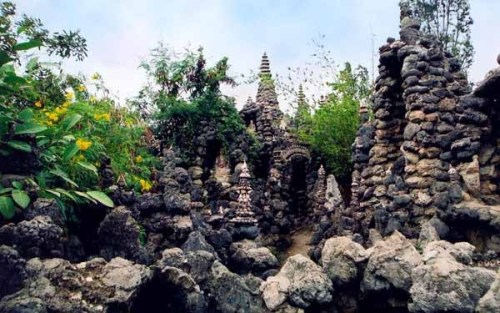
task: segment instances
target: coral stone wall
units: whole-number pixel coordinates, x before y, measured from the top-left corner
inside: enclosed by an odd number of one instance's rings
[[[420,23],[408,15],[403,15],[401,23],[400,40],[389,39],[380,49],[379,75],[375,83],[374,93],[371,99],[372,119],[366,121],[360,128],[354,147],[353,199],[349,208],[343,212],[346,233],[360,233],[367,236],[369,228],[377,228],[384,236],[398,230],[410,237],[417,237],[421,224],[436,215],[446,218],[457,204],[476,202],[486,206],[500,204],[499,197],[500,134],[498,101],[500,93],[499,70],[493,71],[483,83],[473,92],[457,60],[442,49],[442,45],[434,37],[420,34]],[[492,214],[488,220],[492,221],[497,215],[491,207],[487,211]],[[454,182],[455,172],[458,178]]]

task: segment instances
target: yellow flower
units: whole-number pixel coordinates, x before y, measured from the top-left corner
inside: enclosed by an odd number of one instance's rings
[[[97,102],[97,98],[94,96],[90,96],[89,101],[92,103]]]
[[[34,104],[35,107],[40,108],[42,107],[42,103],[40,99],[38,102],[37,100]]]
[[[147,181],[143,179],[142,178],[139,182],[141,186],[141,190],[142,192],[146,192],[150,190],[152,187],[151,183],[150,183]]]
[[[101,78],[101,77],[99,73],[94,73],[93,75],[92,73],[91,79],[93,80],[97,80]]]
[[[55,109],[55,113],[59,115],[62,115],[66,113],[67,112],[67,108],[63,106],[62,107],[58,107]]]
[[[95,115],[94,113],[94,118],[99,121],[100,120],[104,120],[108,122],[110,121],[111,117],[109,113],[104,113],[100,114],[96,113]]]
[[[81,138],[76,140],[76,144],[80,151],[86,151],[92,144],[92,142],[84,139],[82,139]]]
[[[81,92],[85,92],[87,89],[85,85],[79,85],[77,88],[78,91]]]
[[[143,160],[142,156],[138,155],[140,156],[135,157],[135,162],[137,163],[141,163]]]
[[[45,113],[45,114],[49,120],[49,121],[53,122],[57,122],[59,118],[57,114],[58,113],[51,112],[47,112],[49,113]]]
[[[66,91],[65,98],[68,102],[73,100],[74,96],[74,93],[72,91],[68,91],[67,93]]]
[[[63,108],[68,108],[71,104],[71,102],[69,101],[65,101],[62,105]]]

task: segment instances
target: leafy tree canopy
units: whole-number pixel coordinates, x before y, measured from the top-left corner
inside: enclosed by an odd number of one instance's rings
[[[413,14],[421,20],[423,32],[435,35],[442,43],[445,50],[453,54],[459,61],[464,71],[468,70],[472,64],[474,53],[474,48],[471,41],[471,27],[474,21],[470,15],[471,11],[469,0],[400,0],[400,8],[411,10]]]

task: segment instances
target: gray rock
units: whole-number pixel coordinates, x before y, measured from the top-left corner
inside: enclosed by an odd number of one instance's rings
[[[422,263],[422,259],[419,253],[403,235],[396,231],[391,236],[382,241],[377,241],[373,247],[364,275],[362,287],[365,293],[385,293],[391,290],[397,290],[407,292],[412,285],[411,271]]]
[[[292,305],[302,308],[307,308],[314,304],[324,305],[331,302],[333,289],[331,281],[321,267],[316,264],[311,260],[302,255],[298,254],[287,259],[277,276],[269,277],[261,286],[262,295],[268,309],[275,310],[280,306],[288,299]]]
[[[260,274],[271,269],[277,268],[279,264],[277,259],[267,247],[258,247],[254,244],[248,244],[246,239],[243,244],[241,242],[233,243],[230,248],[231,254],[230,258],[232,267],[242,272],[248,272],[250,271],[256,274]]]
[[[15,292],[23,287],[24,281],[28,276],[25,269],[26,263],[25,259],[22,258],[16,250],[3,244],[0,248],[0,280],[3,284],[0,284],[0,299],[4,296]]]
[[[487,293],[480,299],[478,304],[475,310],[476,313],[495,313],[500,312],[500,270],[498,270],[495,281],[491,286]]]
[[[436,230],[433,225],[429,222],[427,222],[422,225],[419,236],[418,242],[419,246],[423,249],[428,244],[431,242],[435,241],[439,241],[439,236]]]
[[[30,220],[37,216],[47,216],[51,218],[54,223],[61,227],[65,227],[65,219],[63,214],[61,210],[54,199],[39,198],[34,201],[32,205],[25,209],[24,212],[25,219]]]
[[[321,256],[321,263],[328,276],[332,281],[335,288],[355,282],[359,278],[360,274],[359,264],[367,260],[369,255],[365,249],[360,244],[353,242],[351,238],[347,237],[335,237],[327,240],[323,248]]]
[[[206,251],[212,254],[216,255],[215,249],[206,241],[204,236],[199,231],[195,231],[190,233],[188,238],[186,242],[181,246],[182,250],[187,252],[190,251],[192,252],[201,250]]]
[[[488,290],[495,278],[495,273],[487,269],[467,266],[457,261],[451,253],[468,254],[467,249],[463,247],[456,248],[451,244],[447,242],[432,242],[426,246],[423,255],[423,259],[425,263],[418,266],[412,270],[412,274],[413,285],[410,290],[411,300],[408,306],[410,312],[457,312],[464,313],[473,312],[479,300]]]
[[[95,259],[75,265],[61,259],[49,259],[41,260],[36,258],[28,261],[26,268],[31,276],[30,281],[24,288],[13,294],[2,298],[0,302],[0,312],[59,312],[63,313],[78,312],[107,312],[121,308],[129,308],[141,289],[152,279],[152,272],[143,265],[138,265],[121,258],[115,258],[108,263],[103,259]]]
[[[115,257],[121,257],[134,260],[143,263],[148,263],[149,259],[145,248],[141,245],[140,238],[140,228],[138,223],[132,216],[131,212],[125,206],[120,206],[113,209],[104,219],[101,223],[98,230],[100,253],[101,256],[108,260],[109,260]]]
[[[66,239],[63,235],[64,231],[61,227],[55,224],[49,216],[36,216],[28,221],[22,221],[17,224],[8,224],[0,228],[0,242],[7,244],[14,247],[25,257],[51,257],[55,256],[62,257],[64,254],[64,243]]]
[[[217,312],[228,313],[240,312],[259,313],[266,312],[264,304],[258,293],[253,290],[246,284],[245,279],[231,272],[223,265],[219,262],[215,261],[212,266],[210,272],[210,292],[213,294],[217,310]]]

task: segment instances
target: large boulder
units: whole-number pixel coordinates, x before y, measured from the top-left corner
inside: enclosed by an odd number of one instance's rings
[[[365,270],[360,290],[364,293],[365,303],[372,307],[376,307],[381,310],[401,310],[406,308],[409,295],[409,291],[412,284],[412,269],[422,264],[421,256],[408,239],[396,231],[384,240],[378,240],[370,250],[372,250]]]
[[[210,270],[214,261],[216,260],[215,255],[204,250],[191,251],[185,252],[178,248],[173,248],[170,249],[163,250],[161,259],[156,263],[156,267],[161,269],[167,266],[174,267],[181,269],[187,273],[201,286],[205,286],[210,275]]]
[[[467,266],[458,260],[467,261],[471,252],[468,243],[463,243],[453,244],[443,241],[429,243],[424,250],[423,255],[423,259],[424,263],[413,269],[412,274],[413,285],[410,290],[411,297],[411,301],[408,306],[410,312],[426,313],[437,312],[451,312],[464,313],[473,312],[479,300],[488,290],[495,278],[495,272],[483,268]]]
[[[149,259],[145,249],[141,243],[141,230],[139,225],[136,220],[132,217],[132,213],[124,206],[120,206],[113,209],[104,219],[101,223],[98,230],[100,253],[101,256],[108,260],[115,257],[121,257],[133,260],[142,263],[148,263]]]
[[[359,244],[355,242],[349,237],[335,237],[327,240],[324,245],[321,256],[321,263],[328,276],[332,281],[334,286],[337,287],[355,282],[360,277],[360,264],[366,261],[369,255],[365,249]]]
[[[500,270],[498,270],[495,281],[491,286],[487,293],[481,298],[476,308],[475,312],[480,313],[495,313],[500,312]]]
[[[182,250],[187,252],[188,251],[206,251],[210,253],[215,255],[216,254],[215,250],[205,239],[205,238],[202,233],[198,231],[195,231],[190,233],[187,240],[182,246]]]
[[[10,223],[0,228],[0,242],[15,247],[23,257],[62,257],[64,254],[64,244],[66,240],[63,229],[52,221],[51,217],[47,216],[36,216],[30,220],[24,220],[17,224]]]
[[[231,272],[223,265],[219,262],[215,261],[212,266],[210,272],[210,291],[213,296],[217,311],[218,312],[227,313],[242,312],[257,313],[266,312],[264,304],[257,290],[255,290],[247,285],[244,278]]]
[[[245,273],[246,272],[251,272],[255,274],[261,274],[266,271],[272,269],[277,268],[279,264],[277,259],[267,247],[259,247],[254,241],[244,240],[241,242],[233,243],[230,248],[230,252],[231,254],[230,259],[232,267],[239,272]]]
[[[261,286],[261,292],[267,307],[271,310],[276,310],[288,299],[292,305],[302,308],[307,308],[313,305],[324,305],[332,302],[332,293],[333,289],[331,281],[321,267],[316,264],[305,256],[299,254],[289,258],[276,276],[269,277]]]
[[[131,306],[140,289],[151,280],[152,274],[148,268],[142,265],[138,265],[121,258],[116,258],[107,263],[104,259],[100,258],[77,264],[73,264],[61,259],[48,259],[42,260],[35,258],[27,262],[27,270],[31,277],[29,283],[25,284],[24,288],[13,294],[3,297],[0,303],[0,312],[12,313],[17,312],[59,312],[63,313],[78,312],[123,312]]]
[[[364,291],[368,293],[374,292],[387,291],[392,288],[398,290],[408,291],[412,285],[411,274],[411,270],[422,263],[421,256],[413,246],[410,241],[406,239],[403,235],[396,231],[391,236],[381,241],[377,241],[373,247],[364,275],[363,282]]]

